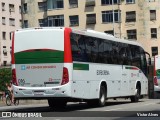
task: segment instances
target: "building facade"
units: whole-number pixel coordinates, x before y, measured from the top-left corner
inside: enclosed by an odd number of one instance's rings
[[[160,34],[159,36],[160,28],[160,0],[22,0],[22,5],[23,9],[22,16],[23,26],[24,28],[31,27],[55,26],[73,27],[83,29],[91,29],[102,32],[110,33],[119,38],[137,41],[137,42],[141,43],[145,50],[153,56],[160,53]]]
[[[11,65],[11,50],[12,32],[15,30],[20,28],[21,22],[21,1],[19,0],[0,0],[0,25],[1,23],[0,28],[0,35],[1,33],[0,38],[0,66],[4,66]]]

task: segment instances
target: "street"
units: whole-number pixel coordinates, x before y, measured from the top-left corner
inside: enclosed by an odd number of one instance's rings
[[[137,119],[137,117],[140,119],[149,119],[153,118],[158,120],[160,116],[160,109],[159,104],[160,106],[160,100],[158,99],[140,99],[140,102],[136,103],[131,103],[129,99],[126,100],[122,99],[114,100],[110,99],[106,102],[106,106],[101,108],[99,107],[92,107],[94,108],[89,107],[86,103],[68,103],[67,107],[64,109],[60,109],[56,110],[49,108],[47,103],[39,104],[22,105],[16,106],[6,106],[0,107],[0,112],[4,112],[19,113],[23,114],[26,113],[40,113],[42,117],[47,117],[46,120],[53,118],[56,120],[76,119],[81,119],[79,118],[84,117],[88,119],[91,118],[96,120],[97,119],[118,119],[118,120],[123,118],[130,119],[130,120],[136,117]],[[17,119],[12,117],[11,119]],[[32,119],[34,118],[29,118]]]

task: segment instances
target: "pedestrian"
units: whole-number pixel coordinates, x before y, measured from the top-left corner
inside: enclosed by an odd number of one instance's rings
[[[7,84],[7,88],[9,92],[10,90],[11,100],[13,104],[14,100],[13,91],[12,82],[11,82]]]

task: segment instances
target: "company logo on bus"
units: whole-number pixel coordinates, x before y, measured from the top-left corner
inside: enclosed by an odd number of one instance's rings
[[[26,66],[25,65],[21,65],[21,70],[26,70]]]

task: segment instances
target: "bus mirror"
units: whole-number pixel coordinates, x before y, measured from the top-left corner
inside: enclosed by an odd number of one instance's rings
[[[148,64],[151,65],[151,58],[148,58]]]

